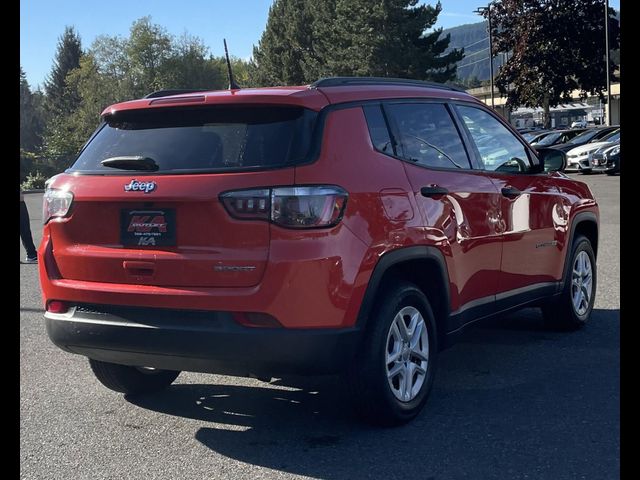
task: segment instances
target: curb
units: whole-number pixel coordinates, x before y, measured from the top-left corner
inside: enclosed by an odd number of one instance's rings
[[[26,194],[35,193],[42,193],[46,190],[42,189],[32,189],[30,190],[25,190],[20,193]]]

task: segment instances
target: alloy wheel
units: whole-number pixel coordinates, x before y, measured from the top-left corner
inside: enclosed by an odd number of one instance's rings
[[[402,402],[410,402],[418,395],[425,381],[426,377],[429,359],[429,338],[426,323],[420,311],[410,305],[403,308],[396,314],[388,332],[386,345],[385,360],[387,379],[390,387],[395,397]]]
[[[591,260],[586,251],[580,251],[574,261],[572,275],[571,293],[573,308],[578,316],[584,316],[589,307],[593,288],[593,278]]]

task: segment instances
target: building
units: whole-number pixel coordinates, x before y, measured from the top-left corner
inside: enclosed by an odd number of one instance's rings
[[[573,90],[572,95],[573,102],[559,105],[550,109],[552,123],[552,127],[561,126],[570,126],[573,121],[584,120],[594,124],[606,124],[606,113],[607,105],[596,96],[580,99],[580,90]],[[513,126],[520,127],[541,125],[543,120],[543,109],[539,107],[535,108],[519,108],[510,112],[505,106],[507,98],[500,95],[499,91],[495,87],[494,92],[494,100],[495,110],[510,121]],[[620,83],[611,83],[611,122],[614,126],[620,123]],[[467,92],[490,106],[491,102],[491,90],[490,86],[467,89]]]

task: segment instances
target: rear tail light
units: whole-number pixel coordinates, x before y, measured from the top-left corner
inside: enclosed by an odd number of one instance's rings
[[[220,197],[223,204],[230,215],[236,219],[265,220],[286,228],[319,228],[335,226],[341,219],[345,208],[348,195],[342,188],[335,186],[293,186],[264,189],[243,190],[224,193]]]
[[[46,224],[51,218],[60,217],[64,217],[69,213],[73,200],[73,195],[71,192],[57,189],[47,188],[43,197],[43,223]]]
[[[256,189],[254,190],[244,190],[224,193],[220,197],[225,207],[231,216],[238,219],[255,219],[270,220],[270,207],[271,189]]]

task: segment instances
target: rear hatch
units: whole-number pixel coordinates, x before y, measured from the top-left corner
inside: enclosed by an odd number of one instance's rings
[[[49,188],[69,190],[74,196],[68,217],[49,221],[55,261],[63,278],[86,281],[182,287],[249,287],[260,283],[269,255],[270,225],[267,221],[233,219],[220,201],[219,195],[227,191],[294,183],[294,165],[304,160],[309,153],[317,113],[301,107],[283,106],[261,106],[164,108],[124,111],[108,117],[67,173],[56,177]]]

